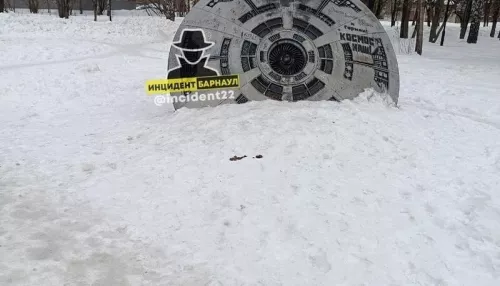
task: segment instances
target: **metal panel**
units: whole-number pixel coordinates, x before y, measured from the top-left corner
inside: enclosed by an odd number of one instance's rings
[[[333,100],[352,99],[367,88],[373,88],[380,92],[387,92],[396,103],[399,93],[399,74],[397,61],[394,50],[384,29],[370,10],[359,0],[302,0],[298,1],[280,0],[200,0],[187,15],[175,35],[174,42],[179,41],[185,29],[203,29],[206,42],[214,42],[212,46],[202,51],[209,59],[206,63],[206,67],[218,71],[219,75],[226,74],[240,74],[241,87],[232,99],[218,99],[210,101],[180,102],[174,104],[174,108],[214,106],[231,103],[239,104],[254,100]],[[172,46],[169,57],[169,70],[179,65],[178,58],[183,56],[182,50]]]

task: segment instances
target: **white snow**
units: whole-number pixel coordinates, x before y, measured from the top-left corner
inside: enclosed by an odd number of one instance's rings
[[[160,18],[120,15],[111,22],[93,22],[90,15],[61,20],[49,15],[0,14],[0,253],[0,285],[384,285],[500,285],[500,40],[489,38],[485,27],[477,45],[469,45],[458,39],[458,25],[449,25],[445,47],[425,42],[424,56],[398,54],[401,76],[400,102],[397,107],[386,103],[382,96],[367,91],[354,101],[281,103],[271,101],[174,112],[170,106],[157,107],[144,91],[144,81],[165,75],[168,46],[177,25]],[[395,29],[387,27],[396,45],[400,45]],[[233,155],[249,156],[239,161],[229,161]]]

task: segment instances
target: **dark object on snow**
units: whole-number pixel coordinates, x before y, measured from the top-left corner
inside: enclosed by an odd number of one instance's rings
[[[245,155],[241,157],[239,157],[235,155],[235,156],[232,157],[228,160],[233,161],[235,161],[240,160],[248,156]]]
[[[258,155],[254,157],[258,159],[263,158],[263,156],[262,155]]]

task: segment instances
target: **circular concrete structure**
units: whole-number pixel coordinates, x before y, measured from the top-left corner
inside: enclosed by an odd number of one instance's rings
[[[174,70],[187,62],[179,58],[185,57],[192,66],[203,67],[204,71],[215,71],[219,75],[240,75],[240,88],[235,90],[233,97],[199,101],[173,103],[175,108],[214,106],[230,103],[240,104],[245,102],[270,99],[281,101],[318,100],[335,100],[352,99],[367,88],[373,88],[379,92],[387,92],[393,100],[397,103],[399,90],[399,78],[397,60],[388,36],[379,21],[363,3],[357,0],[308,0],[293,1],[283,0],[272,1],[256,0],[200,0],[187,15],[177,31],[169,55],[168,70]],[[196,38],[186,40],[186,35],[196,35]],[[211,91],[198,91],[204,93]]]

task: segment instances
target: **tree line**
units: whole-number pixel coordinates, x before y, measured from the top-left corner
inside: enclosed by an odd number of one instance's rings
[[[427,24],[430,28],[429,42],[436,42],[444,28],[447,19],[453,14],[459,19],[461,27],[460,35],[460,39],[464,39],[466,35],[467,29],[470,23],[469,34],[467,38],[467,43],[477,43],[481,21],[483,21],[483,26],[488,26],[491,20],[492,25],[491,29],[490,36],[494,37],[500,10],[500,0],[429,0],[421,1],[401,0],[390,0],[391,26],[394,26],[399,14],[401,14],[401,23],[400,38],[408,38],[409,28],[409,22],[413,20],[413,25],[417,22],[421,11],[426,14]],[[412,19],[410,19],[410,10],[417,10]],[[366,4],[379,18],[380,14],[375,13],[378,10],[370,8],[370,4]],[[367,2],[385,1],[389,0],[367,0]]]
[[[485,28],[491,23],[490,37],[495,37],[496,28],[500,10],[500,0],[420,0],[416,1],[408,0],[388,0],[390,5],[391,26],[395,26],[396,21],[400,13],[401,18],[400,37],[406,39],[409,37],[409,24],[412,20],[412,25],[416,26],[411,38],[415,37],[415,31],[419,32],[418,33],[415,50],[422,55],[423,36],[421,33],[424,22],[424,12],[427,19],[427,25],[430,29],[428,41],[434,43],[441,37],[440,44],[443,47],[446,29],[446,24],[451,15],[455,14],[460,23],[460,31],[459,38],[464,39],[467,33],[467,28],[469,31],[466,42],[472,44],[477,44],[481,22]],[[375,10],[367,2],[367,6],[379,17]],[[411,10],[417,11],[410,20]],[[383,0],[365,0],[368,2],[385,1]],[[500,40],[500,31],[497,36]]]
[[[410,22],[414,28],[410,38],[416,38],[416,45],[415,49],[420,55],[422,51],[424,18],[426,18],[427,25],[430,29],[428,41],[434,43],[441,37],[441,46],[444,41],[446,24],[451,15],[456,15],[460,22],[460,39],[464,39],[469,28],[467,43],[477,43],[481,21],[485,27],[491,23],[490,37],[494,37],[500,12],[500,0],[361,0],[371,10],[378,19],[384,19],[387,14],[391,21],[391,26],[395,26],[397,21],[401,20],[399,37],[407,40],[410,36]],[[144,9],[150,15],[162,16],[169,20],[174,21],[176,16],[184,17],[199,0],[142,0]],[[79,4],[80,14],[82,14],[82,0],[25,0],[31,13],[38,13],[40,1],[46,1],[50,13],[50,2],[55,3],[58,11],[59,17],[66,18],[73,14],[73,7]],[[94,20],[106,10],[111,21],[111,10],[112,0],[92,0],[94,11]],[[0,13],[12,7],[7,7],[5,3],[9,4],[9,0],[0,0]],[[500,38],[500,31],[496,37]]]
[[[47,8],[47,11],[50,15],[51,11],[51,6],[55,6],[57,9],[58,15],[60,18],[64,18],[68,19],[72,15],[74,14],[74,10],[75,8],[79,9],[79,13],[83,15],[83,6],[82,0],[24,0],[30,12],[30,13],[37,14],[40,10],[41,3],[44,3]],[[92,0],[94,11],[94,19],[97,20],[97,15],[103,15],[106,10],[108,15],[111,21],[111,16],[112,0]],[[4,12],[8,12],[9,9],[15,12],[15,1],[12,1],[12,5],[9,0],[0,0],[0,13]]]
[[[422,52],[424,18],[426,18],[427,26],[430,27],[430,33],[428,41],[434,43],[441,37],[441,45],[443,45],[445,33],[446,24],[451,15],[456,15],[460,21],[461,26],[460,39],[464,39],[468,28],[470,25],[467,43],[477,43],[481,19],[484,21],[484,26],[488,26],[491,21],[492,24],[490,36],[494,37],[500,10],[500,0],[361,0],[374,14],[379,19],[384,19],[386,15],[389,15],[391,22],[391,26],[395,26],[399,18],[401,23],[400,34],[400,38],[408,39],[410,30],[410,21],[414,27],[411,37],[416,39],[416,50],[420,55]],[[176,15],[183,17],[199,0],[143,0],[147,5],[146,10],[152,15],[162,15],[174,22]],[[411,11],[414,11],[413,16]],[[500,32],[498,35],[500,39]]]

